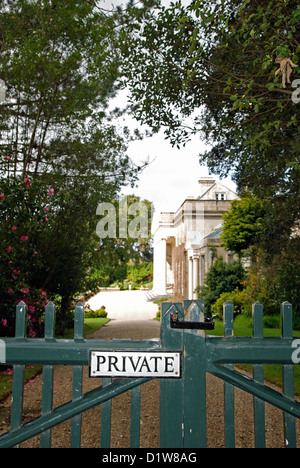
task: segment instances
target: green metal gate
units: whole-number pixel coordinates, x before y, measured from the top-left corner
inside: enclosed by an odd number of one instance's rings
[[[5,338],[1,340],[2,361],[14,367],[10,431],[0,436],[0,448],[12,447],[40,433],[40,447],[47,448],[51,446],[51,428],[67,420],[71,419],[71,447],[80,447],[81,437],[81,414],[87,410],[101,404],[103,408],[101,431],[101,447],[110,447],[110,400],[116,396],[131,389],[132,396],[131,447],[140,447],[140,386],[154,377],[104,378],[101,386],[87,393],[82,393],[82,367],[90,364],[90,350],[125,353],[157,353],[156,364],[162,353],[175,353],[180,356],[181,374],[175,378],[160,378],[160,448],[204,448],[207,444],[206,376],[208,372],[224,381],[224,413],[225,447],[235,447],[234,386],[252,394],[254,399],[255,431],[256,447],[265,447],[265,401],[284,411],[284,438],[286,447],[296,447],[296,418],[300,418],[300,404],[294,399],[294,365],[300,362],[300,341],[293,338],[292,329],[292,306],[288,303],[282,304],[282,336],[278,338],[263,338],[263,306],[257,302],[253,307],[253,337],[233,337],[233,305],[229,302],[224,303],[224,337],[207,336],[204,331],[213,327],[212,322],[205,318],[203,303],[199,301],[186,301],[182,303],[162,303],[161,340],[92,340],[83,338],[83,327],[84,313],[82,305],[78,304],[75,309],[74,339],[69,340],[53,338],[54,320],[54,304],[48,303],[45,313],[45,338],[25,338],[26,320],[26,307],[23,302],[17,306],[15,338]],[[43,387],[41,416],[22,424],[24,365],[43,365]],[[73,400],[56,408],[52,408],[53,388],[53,369],[55,365],[73,365]],[[264,386],[263,364],[280,363],[283,369],[283,389],[282,394]],[[240,363],[253,364],[253,379],[235,371],[234,364]]]

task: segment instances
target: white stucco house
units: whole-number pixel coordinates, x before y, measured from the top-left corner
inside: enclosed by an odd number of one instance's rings
[[[155,216],[152,225],[153,247],[154,256],[153,261],[153,291],[159,295],[171,294],[179,298],[190,299],[196,298],[196,288],[204,283],[205,275],[216,257],[222,256],[225,261],[233,260],[233,254],[227,252],[221,247],[220,235],[222,227],[222,215],[229,210],[233,200],[238,199],[238,195],[218,181],[211,177],[206,177],[199,180],[199,195],[195,197],[187,197],[176,212],[162,212]]]

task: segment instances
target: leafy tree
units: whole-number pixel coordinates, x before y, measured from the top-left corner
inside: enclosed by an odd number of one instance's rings
[[[211,307],[211,309],[212,313],[216,315],[220,318],[223,318],[224,305],[226,301],[228,301],[232,302],[234,309],[234,313],[237,314],[241,313],[243,305],[243,292],[241,292],[237,287],[234,291],[222,293],[216,301]],[[246,304],[249,305],[249,303]]]
[[[289,302],[293,305],[294,328],[300,329],[300,308],[299,304],[300,294],[299,282],[300,268],[300,237],[294,232],[289,241],[284,244],[280,245],[276,252],[276,244],[274,247],[272,255],[270,255],[263,250],[259,250],[259,261],[257,267],[262,278],[264,278],[268,287],[268,296],[272,301],[274,297],[279,304],[285,301]]]
[[[135,167],[126,154],[126,141],[112,125],[106,110],[110,98],[114,96],[119,87],[117,80],[120,60],[115,44],[118,29],[115,17],[91,2],[78,0],[33,2],[29,0],[1,0],[0,5],[0,74],[6,85],[6,100],[0,104],[0,168],[5,208],[4,217],[18,219],[18,226],[28,237],[28,245],[39,254],[30,265],[31,252],[18,259],[28,273],[23,289],[47,291],[50,297],[58,294],[62,297],[60,318],[64,319],[73,295],[86,285],[86,277],[96,263],[104,268],[109,262],[107,258],[99,260],[96,244],[96,209],[99,203],[115,199],[122,186],[135,183],[140,168]],[[42,193],[46,197],[51,188],[51,208],[46,230],[40,229],[37,207]],[[27,192],[22,199],[21,188],[27,187],[26,180],[30,181],[29,191],[36,190],[32,203],[32,210],[21,208],[28,199]],[[5,256],[0,269],[6,281],[10,279]],[[111,255],[116,255],[112,248]],[[3,229],[0,234],[6,235]]]
[[[153,278],[153,267],[152,263],[145,263],[147,264],[132,265],[128,267],[127,275],[127,279],[131,282],[141,284],[144,282],[150,283]]]
[[[103,108],[109,97],[115,93],[114,82],[117,75],[117,62],[111,43],[114,33],[113,20],[102,13],[94,11],[91,5],[78,0],[33,2],[28,0],[7,1],[1,1],[1,66],[0,73],[7,86],[6,101],[0,106],[1,146],[2,152],[11,157],[10,172],[29,171],[34,174],[55,169],[57,162],[56,158],[62,156],[64,147],[68,147],[68,142],[71,135],[89,135],[88,130],[85,126],[87,117],[98,123],[103,121]],[[61,165],[65,162],[60,158]]]
[[[28,305],[28,332],[31,337],[41,333],[42,329],[41,317],[47,302],[47,292],[41,288],[41,283],[37,286],[34,280],[35,272],[41,270],[42,262],[42,253],[40,249],[40,239],[44,237],[48,230],[53,214],[51,210],[51,201],[52,189],[39,181],[31,182],[29,177],[10,180],[4,179],[0,180],[0,251],[0,327],[2,336],[12,334],[14,329],[16,303],[22,300]]]
[[[234,291],[237,288],[242,289],[241,283],[245,276],[244,268],[240,262],[235,262],[225,263],[221,257],[219,257],[207,273],[204,286],[200,288],[199,298],[204,300],[207,313],[211,313],[211,307],[217,300],[222,293]]]
[[[156,131],[163,127],[172,144],[185,144],[192,134],[196,134],[209,145],[210,149],[200,156],[200,163],[206,163],[211,171],[222,176],[232,174],[240,191],[247,186],[259,197],[267,200],[278,216],[282,217],[282,205],[285,213],[285,228],[278,226],[277,231],[284,232],[286,240],[300,214],[299,179],[299,105],[291,100],[296,91],[289,82],[284,89],[281,76],[274,76],[278,67],[277,58],[290,57],[297,67],[293,68],[292,80],[299,78],[299,28],[300,8],[295,0],[265,0],[261,2],[246,0],[211,2],[207,0],[196,0],[188,2],[174,2],[167,8],[162,6],[156,9],[137,31],[123,42],[124,58],[123,71],[131,91],[132,111],[136,118]]]
[[[262,200],[247,195],[239,200],[234,200],[232,203],[231,208],[224,216],[224,221],[222,233],[222,239],[224,247],[228,250],[236,253],[241,256],[245,251],[251,247],[253,252],[255,244],[259,244],[264,228],[264,216],[266,212],[266,209]]]
[[[127,271],[127,264],[130,262],[136,265],[148,263],[152,261],[153,253],[152,254],[151,229],[153,206],[149,200],[142,200],[133,194],[125,197],[115,199],[112,206],[115,224],[113,231],[113,236],[109,237],[108,232],[98,233],[100,238],[99,243],[98,252],[102,261],[106,261],[110,266],[110,283],[117,281],[122,281],[126,279]],[[100,219],[101,227],[101,232],[110,229],[108,225],[111,221],[104,210]]]

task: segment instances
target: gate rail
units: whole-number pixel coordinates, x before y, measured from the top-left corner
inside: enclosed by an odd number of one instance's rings
[[[234,386],[253,394],[254,401],[256,447],[265,447],[265,402],[271,403],[284,411],[284,438],[286,447],[296,447],[296,427],[295,418],[300,418],[300,404],[294,399],[294,377],[292,315],[292,305],[284,303],[281,310],[282,324],[282,336],[278,338],[263,338],[263,306],[259,303],[253,304],[253,337],[233,337],[233,306],[231,302],[224,303],[224,337],[206,336],[203,327],[190,328],[186,325],[175,329],[171,327],[172,316],[179,322],[206,322],[202,301],[184,301],[184,303],[162,303],[161,340],[92,340],[83,338],[84,309],[80,302],[75,309],[74,339],[57,339],[53,338],[54,322],[54,305],[50,302],[45,309],[45,338],[25,338],[26,322],[26,306],[23,302],[17,305],[15,338],[3,338],[6,364],[14,366],[10,432],[0,436],[0,448],[16,446],[23,441],[40,433],[40,447],[51,447],[51,428],[71,418],[71,447],[79,447],[81,435],[81,413],[102,403],[101,447],[110,447],[110,403],[112,398],[131,389],[132,402],[131,435],[131,447],[139,447],[140,385],[152,379],[147,378],[103,379],[103,385],[82,395],[82,366],[89,365],[89,353],[90,349],[134,351],[179,351],[182,355],[182,379],[160,379],[160,447],[165,448],[191,448],[206,447],[206,372],[210,373],[224,380],[225,446],[235,447],[234,398]],[[24,365],[35,364],[43,366],[42,415],[22,425]],[[53,381],[53,365],[73,365],[73,400],[59,407],[52,409]],[[264,386],[263,366],[267,363],[283,364],[283,394]],[[240,363],[253,364],[253,380],[234,370],[234,365]]]

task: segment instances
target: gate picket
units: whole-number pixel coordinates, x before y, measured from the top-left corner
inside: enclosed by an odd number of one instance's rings
[[[284,413],[284,440],[286,448],[296,448],[296,430],[295,417],[289,414]],[[293,365],[282,365],[283,391],[283,395],[292,401],[294,401],[294,369]],[[287,302],[282,304],[281,312],[282,332],[282,338],[293,338],[292,315],[292,306]]]
[[[21,427],[22,421],[23,398],[24,386],[24,365],[14,365],[13,372],[13,384],[12,395],[11,418],[11,431],[17,430]],[[16,326],[15,337],[18,341],[21,347],[22,342],[25,337],[26,315],[26,306],[24,302],[20,302],[16,308]]]
[[[84,316],[84,310],[81,302],[75,306],[74,331],[74,342],[79,342],[83,340]],[[82,417],[81,413],[71,418],[71,441],[70,448],[80,448],[81,436],[81,427]],[[73,366],[73,381],[72,398],[74,402],[80,400],[82,396],[82,380],[83,370],[82,366]]]
[[[102,404],[101,407],[101,448],[110,448],[111,430],[111,399]],[[102,383],[103,388],[108,387],[112,384],[112,379],[108,378],[103,378]]]
[[[205,330],[187,330],[183,330],[184,342],[183,386],[184,398],[183,406],[184,408],[184,448],[190,448],[198,447],[201,448],[206,448],[206,376],[205,353]],[[184,301],[185,319],[192,322],[205,322],[203,301],[194,300],[196,301]]]
[[[160,406],[160,448],[183,448],[183,387],[181,379],[161,379],[160,384],[160,396],[162,404]],[[183,308],[181,303],[163,303],[161,310],[161,339],[164,351],[177,351],[183,349],[183,330],[174,330],[170,328],[170,314],[174,311],[177,313],[180,320],[184,320]]]
[[[131,390],[131,420],[130,443],[130,448],[140,448],[140,411],[141,391],[141,387],[139,386]]]
[[[45,416],[51,414],[53,402],[53,365],[44,365],[43,368],[42,404],[42,415]],[[45,311],[45,341],[49,340],[51,342],[53,339],[54,334],[55,316],[54,304],[51,302],[47,304]],[[40,448],[51,448],[51,428],[49,430],[42,432],[40,438]]]
[[[254,404],[255,446],[258,448],[265,448],[266,443],[265,434],[265,406],[264,402],[260,399],[254,396],[253,399]],[[257,302],[252,306],[252,334],[253,338],[263,338],[263,308],[261,303]],[[259,384],[264,384],[264,374],[263,365],[253,365],[253,381]]]
[[[234,387],[232,384],[225,382],[224,387],[224,398],[225,430],[225,444],[226,448],[235,448],[235,421],[234,414],[235,416],[234,407]],[[228,300],[224,305],[224,337],[227,338],[233,337],[234,332],[233,329],[233,321],[234,317],[233,304]],[[227,363],[225,367],[233,371],[235,365]]]

